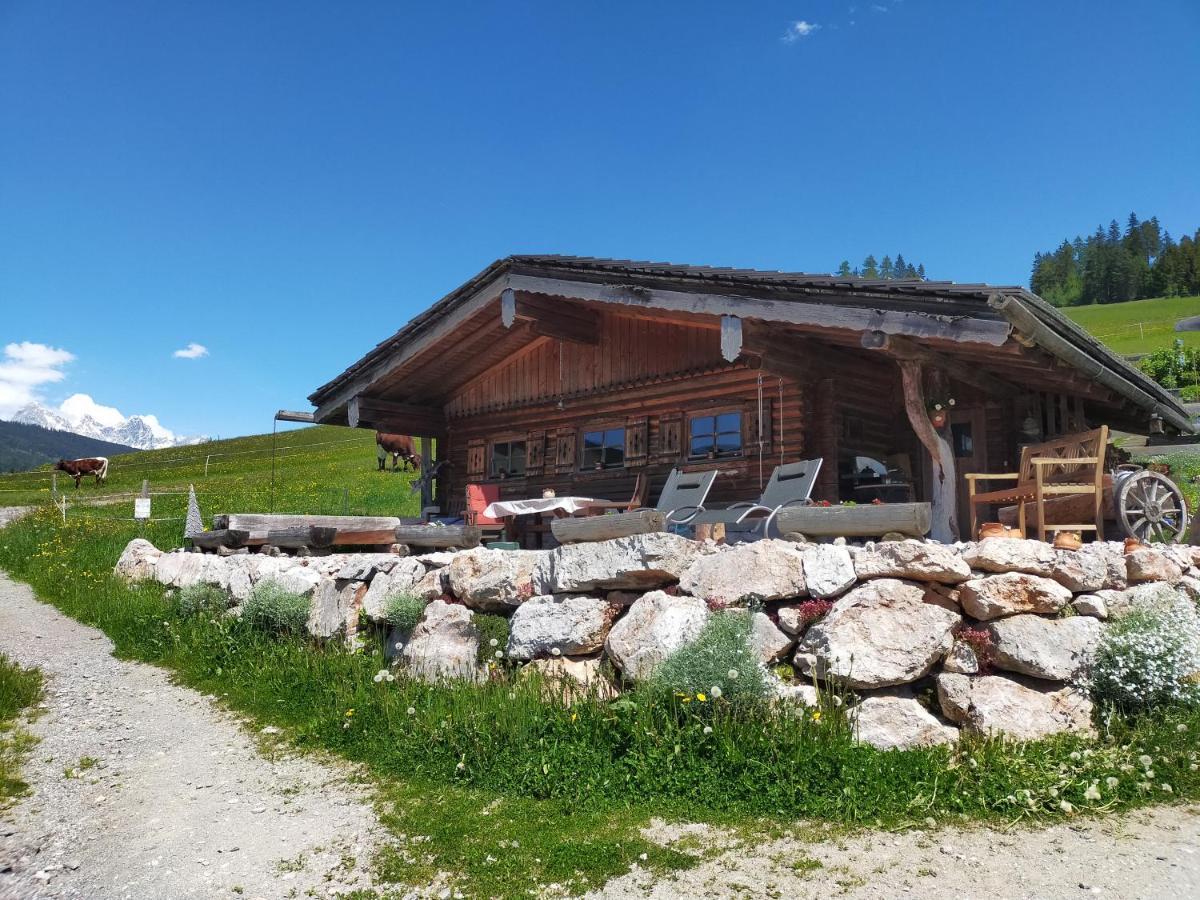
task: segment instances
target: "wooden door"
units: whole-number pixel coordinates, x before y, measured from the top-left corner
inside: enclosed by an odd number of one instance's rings
[[[955,463],[959,533],[962,540],[969,540],[972,536],[968,534],[970,519],[967,482],[963,476],[968,473],[978,473],[987,472],[986,437],[986,417],[983,407],[956,407],[949,412],[946,436],[950,441]]]

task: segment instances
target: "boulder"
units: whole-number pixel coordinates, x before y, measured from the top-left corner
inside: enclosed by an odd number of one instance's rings
[[[533,574],[538,562],[546,556],[545,552],[518,550],[502,550],[477,547],[457,554],[447,568],[451,593],[472,609],[484,611],[501,611],[517,607],[526,599],[534,595]]]
[[[1089,556],[1099,559],[1105,566],[1105,580],[1099,589],[1112,589],[1119,590],[1124,589],[1128,586],[1127,571],[1123,543],[1114,541],[1093,541],[1082,546],[1075,554],[1082,556]]]
[[[154,577],[160,583],[169,587],[184,588],[204,581],[212,559],[220,567],[221,558],[204,554],[178,550],[160,555],[154,568]]]
[[[1061,550],[1056,552],[1055,560],[1050,574],[1051,578],[1074,593],[1093,591],[1104,588],[1109,579],[1106,559],[1098,553],[1085,553],[1078,551]]]
[[[943,660],[943,668],[945,672],[966,675],[973,675],[978,673],[979,665],[976,652],[970,645],[962,641],[955,641]]]
[[[556,650],[563,655],[582,655],[598,651],[602,648],[620,608],[604,600],[583,596],[560,596],[546,595],[531,598],[516,609],[511,617],[507,653],[512,659],[527,660],[549,655]]]
[[[944,716],[952,722],[964,725],[968,720],[970,712],[971,680],[966,674],[943,672],[936,677],[936,689],[939,706]]]
[[[968,545],[963,554],[963,561],[972,568],[995,573],[1018,572],[1046,577],[1050,577],[1058,560],[1058,552],[1049,544],[1038,540],[1006,538],[986,538],[973,545]]]
[[[776,611],[778,626],[783,632],[794,637],[799,637],[807,625],[801,614],[801,603],[782,605]]]
[[[421,578],[417,581],[413,588],[413,594],[427,601],[444,598],[451,595],[451,587],[448,566],[430,570]]]
[[[838,600],[826,617],[809,628],[796,653],[795,663],[802,672],[820,679],[835,678],[854,688],[871,689],[908,683],[926,675],[951,647],[951,629],[962,620],[958,614],[940,606],[924,602],[925,588],[921,585],[894,579],[877,579],[860,585]]]
[[[116,575],[130,582],[155,578],[156,565],[163,553],[147,540],[140,538],[135,538],[129,542],[119,558],[114,569]]]
[[[326,576],[306,566],[294,565],[278,569],[269,577],[281,586],[284,590],[304,596],[312,594]],[[260,574],[256,584],[268,579]]]
[[[441,568],[448,566],[453,560],[457,551],[447,551],[443,550],[424,553],[411,557],[415,560],[423,564],[429,570]]]
[[[1108,609],[1105,600],[1097,594],[1083,594],[1075,597],[1072,603],[1073,608],[1078,615],[1085,616],[1090,616],[1097,619],[1104,620],[1108,618]]]
[[[1155,548],[1141,548],[1125,556],[1128,581],[1132,584],[1152,582],[1176,583],[1183,574],[1183,569],[1170,555]]]
[[[307,627],[310,634],[317,638],[328,639],[340,633],[350,636],[357,630],[358,612],[367,587],[363,581],[340,581],[328,576],[319,576],[320,580],[313,590]]]
[[[747,615],[751,616],[749,636],[749,643],[754,657],[765,665],[775,663],[791,650],[795,643],[795,639],[779,629],[767,614],[756,610],[752,612],[744,609],[731,609],[724,612],[728,615]]]
[[[615,699],[619,693],[609,678],[605,675],[600,658],[571,659],[566,657],[537,659],[520,669],[520,678],[540,677],[542,681],[542,695],[544,700],[561,702],[567,705],[584,698],[592,698],[603,702]]]
[[[427,575],[424,566],[413,558],[390,556],[395,564],[386,569],[382,568],[375,569],[362,603],[362,613],[372,621],[382,621],[386,611],[386,602],[391,596],[403,594],[416,594],[416,585]],[[343,568],[339,573],[339,577],[347,570]]]
[[[818,598],[832,598],[842,594],[856,583],[857,578],[854,564],[849,552],[845,547],[828,544],[812,544],[804,547],[801,551],[803,559],[804,577],[809,595]]]
[[[447,679],[479,680],[480,668],[477,661],[480,639],[480,633],[473,623],[471,610],[462,605],[447,603],[441,600],[434,600],[428,604],[420,620],[400,654],[401,661],[415,677],[431,683]]]
[[[1121,591],[1101,591],[1096,594],[1106,602],[1110,616],[1117,617],[1124,615],[1135,609],[1170,606],[1174,605],[1179,600],[1179,593],[1170,585],[1164,582],[1149,582],[1133,586]]]
[[[806,556],[793,544],[781,540],[767,539],[736,545],[722,552],[697,555],[680,578],[680,589],[694,596],[728,605],[744,605],[801,596],[806,593]]]
[[[1016,572],[970,580],[961,587],[960,600],[963,610],[969,615],[980,620],[988,620],[1021,613],[1055,614],[1071,600],[1071,592],[1057,582],[1048,578]]]
[[[606,541],[567,545],[542,554],[536,570],[535,580],[539,594],[588,592],[596,590],[649,590],[677,582],[699,554],[699,546],[696,542],[672,533],[658,532],[625,537]]]
[[[854,559],[854,568],[859,579],[888,578],[897,578],[954,585],[965,581],[971,577],[970,568],[952,547],[915,540],[878,543],[869,549],[858,550]]]
[[[1059,686],[1017,676],[983,676],[969,679],[970,693],[966,726],[977,732],[999,734],[1018,740],[1034,740],[1064,732],[1090,735],[1094,733],[1091,722],[1092,705],[1085,692],[1071,686]]]
[[[782,679],[773,673],[767,673],[767,682],[771,697],[776,703],[798,704],[805,707],[819,707],[819,694],[817,688],[812,683],[797,679],[787,680]]]
[[[649,677],[657,666],[679,647],[696,639],[707,623],[709,612],[705,602],[695,597],[672,596],[660,591],[652,591],[639,598],[612,628],[605,643],[606,653],[626,677],[632,680],[640,680]]]
[[[894,689],[867,696],[849,712],[859,742],[884,750],[898,749],[903,750],[957,742],[959,729],[944,723],[926,709],[908,689]]]
[[[1175,586],[1176,590],[1188,597],[1194,602],[1200,603],[1200,578],[1189,575],[1184,575]]]
[[[1089,664],[1104,627],[1097,619],[1087,616],[1076,616],[1065,618],[1046,618],[1034,615],[1016,615],[990,623],[987,627],[994,641],[993,662],[999,668],[1047,680],[1068,681]]]

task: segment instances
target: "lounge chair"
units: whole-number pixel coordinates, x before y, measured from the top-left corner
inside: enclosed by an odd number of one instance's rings
[[[696,516],[705,512],[704,503],[717,474],[715,469],[697,472],[686,473],[677,468],[672,470],[654,509],[666,513],[666,526],[691,524]]]
[[[750,539],[767,536],[777,514],[785,507],[796,505],[808,505],[811,501],[810,497],[822,464],[821,458],[777,466],[757,502],[743,501],[722,509],[705,510],[690,520],[689,525],[705,525],[724,524],[728,531],[747,535]]]

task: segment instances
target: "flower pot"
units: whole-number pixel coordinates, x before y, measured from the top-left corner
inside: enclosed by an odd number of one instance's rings
[[[1129,554],[1138,550],[1147,547],[1140,540],[1134,537],[1127,537],[1124,541],[1124,553]]]
[[[1080,549],[1082,545],[1082,540],[1079,532],[1065,531],[1061,531],[1056,533],[1055,539],[1052,546],[1056,549],[1076,551]]]
[[[981,540],[989,538],[1007,538],[1009,535],[1009,529],[1001,523],[995,522],[991,522],[982,524],[979,531],[979,537]]]
[[[930,413],[930,421],[934,428],[939,429],[945,426],[947,418],[945,410],[938,410]]]

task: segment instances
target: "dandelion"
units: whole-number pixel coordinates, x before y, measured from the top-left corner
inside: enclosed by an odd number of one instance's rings
[[[968,759],[968,764],[971,769],[975,769],[978,768],[978,763],[976,759],[972,757]]]
[[[353,716],[355,711],[354,708],[348,708],[344,714],[347,717],[351,717]]]
[[[820,722],[822,717],[821,710],[815,710],[812,714],[812,722]]]
[[[739,678],[739,673],[737,669],[730,669],[727,673],[727,677],[731,680],[735,680]]]
[[[466,766],[464,761],[459,761],[456,766],[456,771],[461,771],[465,770]]]
[[[507,697],[510,701],[516,699],[516,695],[515,692],[508,692]]]
[[[711,687],[709,692],[713,699],[720,699],[723,695],[723,691],[719,685],[715,685]]]
[[[1075,751],[1070,754],[1070,759],[1073,761],[1080,761],[1082,757],[1078,751]]]
[[[696,699],[700,702],[706,702],[707,696],[702,692],[697,692]]]
[[[1072,804],[1066,799],[1061,800],[1059,805],[1061,810],[1065,813],[1069,814],[1074,812],[1074,808]]]
[[[494,647],[498,646],[498,639],[492,637],[489,641],[489,646]]]
[[[395,677],[392,673],[388,672],[385,675],[385,680],[389,683],[395,682]]]
[[[1098,802],[1101,798],[1101,794],[1097,785],[1094,781],[1086,790],[1084,796],[1086,801],[1093,802]]]
[[[373,677],[373,681],[376,683],[381,683],[384,677],[382,673],[376,673]]]
[[[1144,755],[1139,756],[1138,761],[1143,768],[1148,769],[1151,767],[1153,760],[1149,755],[1142,754]]]
[[[713,731],[712,727],[706,725],[703,729],[703,735],[711,735]]]
[[[494,655],[496,659],[502,659],[504,654],[503,655],[503,651],[497,650],[496,650]]]
[[[398,641],[394,645],[394,649],[398,652],[403,650],[404,644]]]
[[[410,717],[416,714],[416,709],[411,706],[407,708],[407,713]]]
[[[1107,787],[1111,790],[1115,790],[1119,786],[1120,780],[1114,776],[1110,776],[1105,779],[1106,788]]]
[[[1170,784],[1164,783],[1160,786],[1161,791],[1169,794],[1174,792]]]
[[[1185,723],[1179,723],[1176,727],[1176,731],[1179,733],[1184,733],[1189,729]]]

